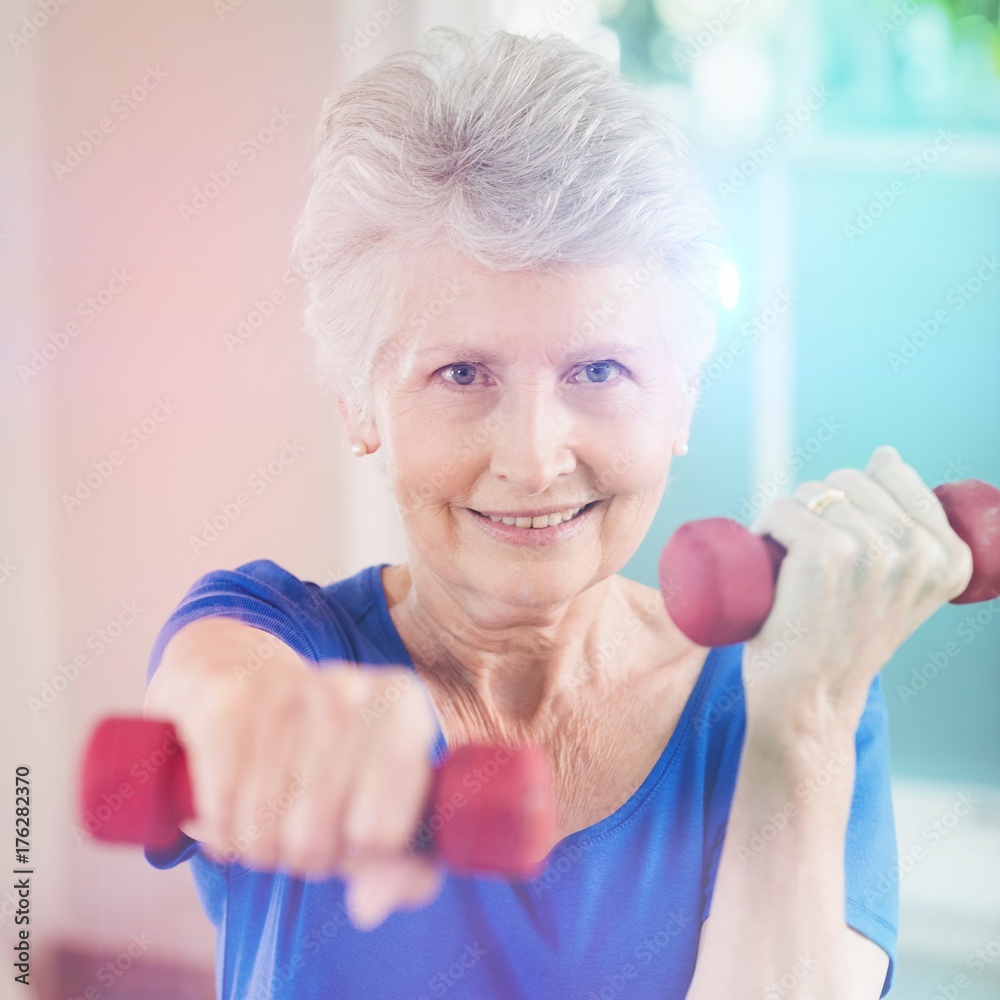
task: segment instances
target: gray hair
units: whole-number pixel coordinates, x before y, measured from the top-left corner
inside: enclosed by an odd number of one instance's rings
[[[664,306],[660,322],[682,372],[692,386],[715,341],[719,225],[716,210],[694,166],[689,143],[665,110],[607,61],[559,35],[522,36],[486,28],[470,36],[441,25],[423,34],[420,49],[393,54],[328,96],[321,115],[313,185],[295,233],[292,264],[307,280],[306,331],[315,338],[317,375],[367,421],[372,418],[372,382],[378,357],[400,324],[398,312],[407,268],[429,245],[447,245],[494,270],[564,271],[576,268],[652,263]]]

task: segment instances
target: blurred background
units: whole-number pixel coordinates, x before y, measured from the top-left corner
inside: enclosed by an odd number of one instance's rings
[[[300,277],[287,269],[291,232],[307,191],[312,132],[325,94],[437,23],[563,33],[608,57],[668,105],[687,134],[727,226],[727,261],[719,282],[720,344],[705,377],[689,455],[677,463],[656,523],[624,574],[653,587],[662,542],[685,519],[724,514],[749,524],[769,499],[841,466],[863,466],[875,446],[891,442],[930,484],[973,476],[1000,484],[1000,32],[997,0],[506,0],[181,0],[151,6],[119,0],[8,0],[3,10],[0,200],[0,619],[7,642],[0,709],[4,774],[31,768],[33,995],[46,998],[212,997],[214,931],[200,909],[187,866],[155,872],[136,850],[98,847],[74,826],[78,758],[87,733],[102,715],[140,711],[153,636],[190,584],[206,571],[265,557],[320,585],[406,555],[394,510],[376,464],[351,457],[333,403],[311,378],[309,341],[300,334]],[[942,610],[913,635],[882,673],[890,717],[900,869],[901,929],[895,997],[917,1000],[1000,996],[1000,601]],[[0,886],[0,939],[11,954],[16,896]],[[251,478],[262,485],[235,518],[224,513]],[[13,829],[12,795],[0,805],[2,829]],[[31,994],[2,976],[0,996]]]

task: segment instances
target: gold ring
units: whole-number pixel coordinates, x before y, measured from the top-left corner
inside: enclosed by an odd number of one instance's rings
[[[829,488],[814,497],[805,505],[807,510],[819,516],[821,516],[826,507],[837,502],[851,502],[850,497],[842,490],[835,488]]]

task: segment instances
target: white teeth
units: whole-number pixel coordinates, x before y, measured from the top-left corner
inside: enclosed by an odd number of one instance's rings
[[[499,517],[487,515],[492,521],[523,528],[543,528],[556,525],[569,520],[580,512],[582,508],[569,509],[551,514],[538,516],[533,518],[529,517]]]

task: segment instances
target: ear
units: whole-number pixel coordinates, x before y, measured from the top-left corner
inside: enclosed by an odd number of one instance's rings
[[[337,394],[336,399],[337,407],[348,439],[352,441],[361,439],[362,434],[361,423],[355,412],[350,409],[347,400],[342,396]]]
[[[686,445],[688,442],[692,420],[698,395],[697,388],[693,382],[682,380],[683,397],[683,407],[675,438],[677,443]]]
[[[378,446],[378,435],[374,426],[369,422],[364,421],[356,409],[351,407],[347,399],[341,395],[336,395],[336,402],[343,426],[350,442],[361,441],[367,444],[370,452],[376,450]]]

